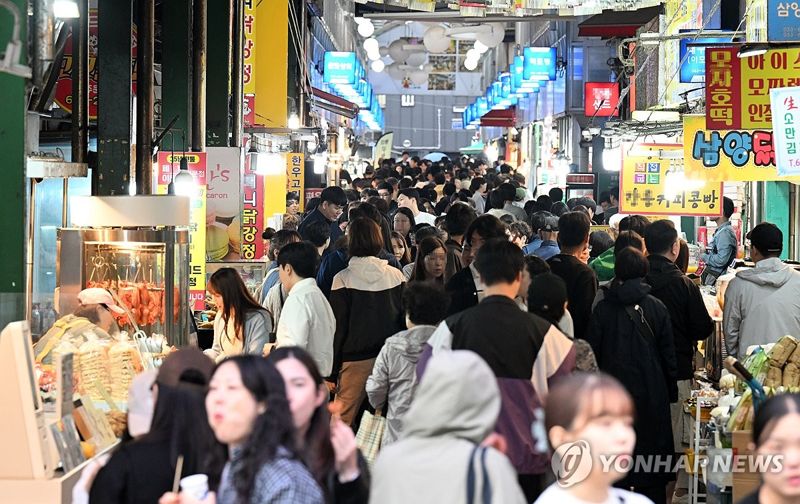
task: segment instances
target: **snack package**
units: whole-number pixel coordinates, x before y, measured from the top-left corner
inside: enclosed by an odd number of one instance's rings
[[[782,368],[793,354],[797,348],[798,344],[797,340],[793,336],[787,335],[780,338],[769,353],[769,358],[772,366]]]
[[[773,388],[782,386],[783,380],[783,374],[781,368],[770,365],[768,369],[767,376],[764,382],[764,386],[767,387]]]

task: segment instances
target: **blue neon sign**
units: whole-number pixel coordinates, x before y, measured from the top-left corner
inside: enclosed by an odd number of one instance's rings
[[[680,83],[697,83],[705,81],[705,47],[728,43],[731,43],[731,37],[702,37],[697,39],[689,38],[680,39],[679,61],[682,62],[680,69]]]
[[[555,80],[556,76],[556,48],[526,47],[523,51],[524,62],[523,63],[523,80],[528,81],[551,80]]]
[[[356,54],[352,52],[326,52],[324,56],[324,70],[323,74],[324,82],[330,84],[348,84],[352,85],[357,83],[358,69],[361,65],[357,61]]]

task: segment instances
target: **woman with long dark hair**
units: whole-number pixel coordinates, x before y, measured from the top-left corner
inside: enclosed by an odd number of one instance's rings
[[[400,263],[404,267],[412,262],[411,257],[411,251],[403,235],[396,231],[393,231],[391,236],[393,244],[394,253],[396,258]]]
[[[212,376],[206,401],[209,422],[218,441],[228,445],[229,453],[216,497],[217,504],[323,504],[324,500],[320,488],[298,457],[295,447],[295,431],[282,377],[271,362],[256,356],[234,356],[220,363]],[[162,503],[178,502],[177,496],[170,494],[163,499]],[[184,496],[180,496],[180,502],[185,502]]]
[[[412,211],[408,208],[402,207],[403,208],[398,208],[394,215],[392,229],[402,235],[406,241],[407,246],[411,246],[409,234],[416,225],[416,222]]]
[[[149,432],[141,437],[124,444],[98,473],[90,489],[90,502],[127,504],[132,503],[152,504],[171,489],[178,458],[183,457],[182,477],[200,473],[208,475],[211,488],[216,488],[223,466],[210,462],[225,454],[224,446],[215,441],[213,433],[208,423],[202,420],[206,416],[205,397],[214,364],[198,350],[189,348],[180,350],[168,356],[160,368],[152,389],[156,399],[153,417]]]
[[[443,241],[436,237],[427,237],[420,242],[417,249],[417,254],[413,269],[408,280],[421,281],[433,281],[443,285],[448,282],[453,275],[458,272],[453,269],[448,270],[447,249]]]
[[[252,354],[261,355],[273,326],[271,316],[251,295],[237,271],[231,268],[221,268],[211,276],[207,285],[207,290],[211,295],[218,311],[214,324],[214,338],[212,348],[204,352],[219,362],[229,356],[240,354]]]
[[[332,420],[327,408],[328,389],[314,361],[305,350],[295,347],[284,347],[271,352],[268,358],[283,376],[296,430],[296,439],[299,455],[325,493],[327,502],[341,504],[354,504],[367,503],[369,496],[369,474],[365,461],[358,450],[352,430],[337,417]]]

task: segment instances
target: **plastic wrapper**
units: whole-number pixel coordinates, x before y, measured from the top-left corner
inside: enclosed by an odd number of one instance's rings
[[[80,390],[83,395],[87,395],[95,401],[99,401],[103,400],[103,396],[96,386],[99,382],[100,386],[108,387],[110,379],[108,355],[109,347],[108,343],[94,339],[90,339],[80,347],[78,354],[79,356],[80,378]]]
[[[740,430],[747,430],[748,424],[752,424],[753,412],[751,391],[747,389],[734,409],[727,424],[726,429],[729,432]]]
[[[109,349],[109,368],[112,398],[116,401],[127,401],[128,391],[131,384],[135,376],[143,371],[143,367],[140,355],[137,349],[132,343],[126,339],[114,345]]]

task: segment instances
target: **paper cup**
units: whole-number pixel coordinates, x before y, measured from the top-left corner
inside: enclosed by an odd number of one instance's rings
[[[198,500],[203,500],[207,497],[209,489],[208,488],[208,479],[207,475],[201,474],[196,474],[180,479],[180,485],[182,492]]]

